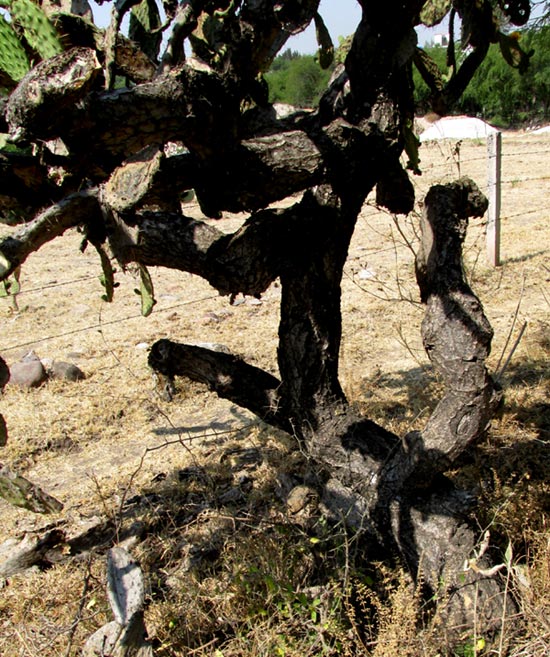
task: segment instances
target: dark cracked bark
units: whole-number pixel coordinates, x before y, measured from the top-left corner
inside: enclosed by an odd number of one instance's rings
[[[85,222],[88,226],[101,225],[102,221],[97,189],[89,189],[69,196],[45,210],[14,234],[5,238],[0,245],[0,279],[5,279],[26,260],[29,255],[37,250],[46,243],[62,235],[66,230]]]
[[[413,169],[419,164],[411,128],[413,119],[412,66],[416,51],[415,26],[425,2],[361,2],[362,16],[343,70],[338,70],[317,111],[281,114],[268,104],[261,76],[291,33],[303,29],[317,12],[319,0],[250,1],[230,4],[215,16],[223,30],[207,35],[195,27],[214,16],[212,3],[193,2],[179,16],[173,39],[157,72],[137,61],[131,87],[110,91],[113,67],[128,68],[128,56],[118,60],[114,28],[102,39],[94,32],[76,47],[38,65],[16,86],[2,110],[4,131],[21,144],[61,138],[69,154],[55,163],[63,169],[67,182],[54,191],[51,162],[39,158],[30,212],[43,208],[31,223],[0,244],[0,278],[6,278],[34,249],[79,224],[105,260],[104,241],[122,264],[158,265],[198,273],[223,294],[262,294],[278,276],[282,285],[277,378],[230,355],[162,340],[151,349],[150,364],[165,377],[187,376],[253,412],[265,421],[294,434],[325,474],[324,501],[335,517],[365,531],[379,545],[401,555],[413,574],[420,572],[435,592],[442,578],[458,590],[461,575],[466,585],[456,599],[464,606],[471,589],[503,602],[495,582],[483,583],[474,571],[460,572],[473,547],[475,535],[460,519],[470,500],[445,484],[444,473],[455,458],[484,432],[500,396],[485,368],[492,334],[480,303],[464,280],[460,253],[468,217],[482,212],[485,202],[469,180],[433,189],[426,199],[422,249],[416,270],[426,313],[422,331],[427,352],[446,385],[445,394],[423,431],[400,438],[349,408],[337,376],[341,333],[340,303],[342,270],[359,211],[366,196],[377,186],[377,200],[394,212],[409,212],[414,202],[413,188],[399,160],[405,147]],[[453,7],[471,27],[470,52],[435,99],[443,108],[460,92],[479,65],[495,32],[489,3],[455,2]],[[212,224],[183,216],[180,195],[193,187],[205,216],[218,219],[224,210],[253,212],[238,231],[229,236]],[[30,176],[13,174],[1,193],[18,184],[18,203]],[[302,192],[304,197],[285,210],[273,210],[269,204]],[[187,58],[181,45],[191,39],[195,57]],[[180,155],[168,156],[170,140],[179,142]]]
[[[252,412],[267,423],[287,431],[291,431],[291,426],[284,414],[279,411],[279,393],[280,381],[274,376],[245,362],[239,357],[199,346],[180,344],[167,340],[160,340],[153,345],[149,354],[148,361],[153,370],[172,380],[177,375],[206,385],[220,397],[227,399]]]
[[[316,220],[308,226],[309,231],[302,235],[299,243],[292,246],[298,252],[281,271],[282,290],[279,332],[278,361],[282,381],[281,392],[281,407],[291,422],[297,436],[302,439],[321,428],[327,413],[329,417],[347,404],[338,377],[338,361],[341,337],[341,318],[340,303],[342,274],[359,207],[346,208],[335,194],[327,187],[321,187],[309,199],[307,209]]]
[[[485,367],[492,334],[480,302],[464,279],[461,255],[468,217],[482,215],[488,203],[471,180],[462,179],[456,183],[431,189],[426,199],[422,227],[422,247],[418,256],[417,275],[426,312],[422,330],[426,349],[447,390],[424,429],[400,438],[349,409],[338,380],[338,354],[340,343],[340,278],[354,221],[346,222],[345,211],[333,196],[317,192],[317,234],[310,249],[304,249],[298,262],[283,268],[279,354],[280,382],[251,368],[252,376],[237,376],[243,365],[224,354],[202,354],[203,366],[193,357],[190,364],[182,362],[186,347],[172,345],[180,356],[159,360],[159,354],[169,343],[163,341],[152,348],[150,364],[170,369],[171,375],[190,376],[209,385],[223,396],[245,406],[265,420],[296,435],[328,476],[323,499],[336,518],[345,518],[349,524],[366,532],[377,542],[400,553],[414,576],[419,575],[436,592],[444,580],[449,600],[446,610],[450,624],[471,621],[469,605],[475,597],[478,612],[490,628],[501,622],[504,598],[496,581],[483,573],[481,560],[477,569],[463,569],[474,552],[476,538],[465,519],[475,501],[467,493],[454,490],[442,475],[463,451],[483,434],[501,397]]]

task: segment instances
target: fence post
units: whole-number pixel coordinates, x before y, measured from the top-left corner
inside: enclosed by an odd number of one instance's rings
[[[487,253],[489,261],[495,267],[500,265],[500,216],[501,194],[501,148],[502,138],[501,131],[488,135],[487,140],[488,166],[488,195],[489,199],[487,233]]]

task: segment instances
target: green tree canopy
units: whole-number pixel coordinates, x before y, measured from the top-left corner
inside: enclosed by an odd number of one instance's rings
[[[501,44],[491,44],[483,62],[478,69],[455,108],[456,112],[479,116],[498,125],[507,126],[544,121],[550,119],[550,26],[543,26],[520,31],[512,32],[506,35],[512,42],[516,42],[529,57],[529,66],[521,69],[510,65],[503,56]],[[430,110],[432,93],[417,68],[413,68],[413,75],[416,112],[422,114]],[[450,70],[447,63],[448,57],[447,48],[435,45],[429,45],[422,49],[438,67],[443,80],[449,76]],[[455,59],[459,63],[464,57],[457,46],[455,50]]]
[[[547,120],[550,116],[550,25],[513,34],[513,38],[518,39],[523,49],[531,55],[528,68],[522,73],[506,64],[496,44],[491,46],[485,60],[476,73],[464,95],[459,106],[462,111],[472,114],[477,114],[488,120],[500,125],[507,126],[523,123]]]
[[[302,55],[288,50],[276,58],[270,71],[266,76],[270,90],[270,101],[284,103],[303,108],[312,107],[317,103],[321,95],[326,88],[330,77],[330,70],[323,70],[313,55]]]

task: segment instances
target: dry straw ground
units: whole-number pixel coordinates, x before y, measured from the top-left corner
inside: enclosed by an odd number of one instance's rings
[[[396,655],[493,654],[536,657],[550,654],[550,536],[548,532],[550,453],[550,186],[548,170],[550,135],[505,134],[503,139],[502,266],[494,270],[485,263],[485,222],[472,223],[464,256],[470,280],[482,300],[495,331],[491,368],[501,367],[524,322],[527,328],[501,379],[507,402],[482,444],[469,452],[451,476],[477,489],[483,499],[477,515],[480,537],[490,528],[493,559],[502,561],[509,542],[513,551],[503,575],[519,606],[516,616],[503,620],[503,637],[490,637],[482,627],[464,628],[461,644],[451,650],[437,621],[437,600],[426,606],[397,565],[362,565],[360,543],[326,524],[314,499],[294,515],[280,494],[286,485],[307,479],[309,466],[288,438],[198,386],[179,380],[177,398],[170,404],[157,397],[146,363],[146,346],[161,338],[222,343],[257,365],[275,371],[279,288],[274,284],[259,302],[249,299],[232,306],[204,282],[190,274],[152,270],[158,303],[151,317],[141,319],[132,274],[119,272],[114,304],[100,301],[99,261],[92,250],[79,254],[80,235],[73,231],[32,256],[24,266],[18,312],[2,299],[0,353],[10,364],[32,349],[42,358],[74,361],[86,374],[86,380],[75,384],[50,382],[37,390],[23,391],[8,386],[0,402],[9,430],[9,442],[0,457],[62,501],[65,509],[56,517],[38,517],[0,501],[0,541],[56,525],[70,537],[96,526],[87,543],[49,555],[56,565],[14,576],[0,589],[0,654],[11,657],[78,655],[85,638],[110,617],[104,589],[105,550],[129,534],[138,536],[131,549],[148,575],[147,625],[158,655]],[[400,433],[421,426],[437,399],[439,383],[433,379],[418,333],[423,311],[417,302],[413,271],[416,218],[395,218],[366,203],[351,247],[343,284],[343,337],[341,374],[348,397],[373,418]],[[424,144],[421,152],[423,175],[415,180],[419,200],[431,184],[469,175],[486,188],[486,146],[480,141]],[[243,217],[226,217],[222,224],[232,231]]]

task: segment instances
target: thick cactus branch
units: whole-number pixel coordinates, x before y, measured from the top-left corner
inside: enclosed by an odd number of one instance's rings
[[[233,295],[241,293],[253,296],[260,296],[274,280],[286,271],[299,270],[302,262],[316,253],[326,238],[319,228],[322,223],[328,224],[333,218],[329,210],[318,207],[307,193],[301,201],[286,209],[267,209],[252,214],[239,230],[232,234],[225,233],[210,224],[192,219],[179,214],[148,212],[125,218],[126,223],[117,218],[108,230],[112,251],[121,263],[137,262],[149,266],[161,266],[199,274],[222,294]]]
[[[28,73],[10,96],[6,110],[6,116],[12,140],[32,139],[38,137],[45,140],[59,136],[59,131],[73,113],[75,108],[92,88],[100,70],[100,66],[94,50],[86,48],[73,48],[39,64]]]
[[[300,130],[294,129],[243,140],[241,145],[217,158],[214,165],[202,163],[189,152],[166,157],[162,148],[151,146],[133,155],[114,171],[105,185],[104,200],[117,212],[128,212],[147,206],[154,206],[178,211],[180,195],[194,188],[204,213],[218,218],[221,210],[236,212],[256,210],[321,182],[326,176],[323,156],[313,140]]]
[[[438,373],[446,384],[447,390],[423,430],[408,434],[392,453],[387,456],[379,474],[376,494],[378,506],[386,508],[401,489],[419,487],[428,488],[435,477],[446,470],[454,460],[470,444],[480,437],[494,413],[500,399],[500,395],[487,371],[485,363],[490,351],[492,331],[479,300],[466,282],[462,265],[462,248],[469,216],[482,216],[487,206],[487,201],[473,181],[463,178],[455,183],[433,187],[426,197],[421,225],[422,241],[417,260],[417,277],[422,299],[426,305],[426,313],[422,326],[422,334],[425,348]]]
[[[205,384],[219,396],[248,409],[265,421],[287,431],[291,431],[291,427],[286,416],[278,411],[278,389],[281,383],[276,377],[258,368],[248,364],[239,357],[192,345],[179,344],[168,340],[160,340],[154,344],[149,355],[149,365],[157,372],[171,379],[175,376],[183,376],[197,382]]]
[[[86,154],[91,158],[102,153],[121,159],[151,144],[153,134],[155,144],[179,139],[194,147],[205,156],[221,150],[234,140],[239,109],[238,101],[221,78],[209,69],[186,66],[177,71],[131,88],[95,94],[88,94],[99,66],[94,50],[77,47],[36,66],[12,94],[8,103],[7,116],[10,132],[14,137],[38,140],[61,137],[73,155]]]
[[[73,194],[52,206],[40,214],[31,222],[15,233],[0,242],[0,280],[4,280],[34,252],[48,242],[61,235],[68,229],[83,223],[92,223],[100,220],[100,209],[97,189],[92,189]]]

